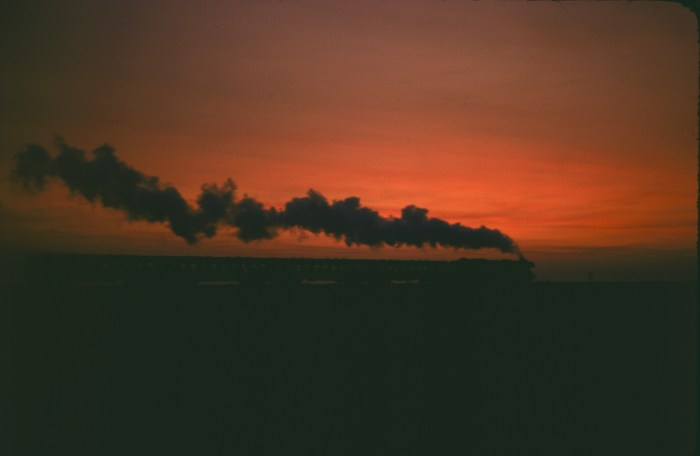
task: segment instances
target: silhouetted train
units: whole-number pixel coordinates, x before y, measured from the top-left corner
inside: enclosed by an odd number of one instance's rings
[[[514,260],[461,259],[452,261],[339,259],[283,258],[166,256],[96,255],[68,254],[35,254],[28,257],[25,270],[25,278],[28,283],[136,285],[141,284],[268,284],[329,283],[451,283],[470,282],[499,283],[527,283],[535,278],[532,269],[535,264],[524,259]]]

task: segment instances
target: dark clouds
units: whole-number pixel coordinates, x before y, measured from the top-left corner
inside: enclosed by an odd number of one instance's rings
[[[294,198],[285,204],[284,209],[268,208],[253,198],[246,196],[237,201],[235,196],[236,186],[230,178],[220,186],[213,184],[203,185],[195,207],[191,206],[174,187],[160,183],[158,178],[141,173],[117,158],[111,145],[103,145],[92,151],[92,158],[87,158],[85,152],[70,146],[58,137],[55,143],[59,153],[55,158],[39,145],[31,144],[16,154],[12,178],[30,192],[43,191],[49,178],[58,178],[74,193],[106,207],[123,211],[129,219],[166,224],[176,234],[192,244],[202,238],[214,236],[221,225],[236,229],[236,236],[244,242],[274,238],[279,229],[299,228],[318,234],[325,234],[344,241],[347,245],[436,247],[440,246],[467,249],[494,248],[506,253],[519,253],[514,241],[500,231],[484,227],[472,228],[428,216],[428,210],[411,205],[403,207],[400,218],[382,216],[375,210],[362,206],[359,198],[354,196],[330,202],[319,192],[310,189],[305,197]]]

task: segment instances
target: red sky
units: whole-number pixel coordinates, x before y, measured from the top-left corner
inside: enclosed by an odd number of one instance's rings
[[[307,233],[285,233],[276,240],[245,244],[225,232],[191,247],[163,226],[129,221],[121,214],[73,198],[56,182],[46,193],[28,196],[8,182],[13,154],[30,141],[50,146],[54,132],[86,151],[106,142],[114,145],[121,160],[176,187],[188,198],[195,199],[201,184],[233,178],[240,191],[276,207],[312,188],[332,199],[356,196],[383,215],[397,215],[408,203],[430,209],[429,215],[470,226],[486,225],[510,235],[537,265],[536,274],[542,280],[583,280],[591,270],[600,280],[695,278],[696,251],[698,49],[695,17],[679,5],[663,2],[467,2],[399,1],[115,2],[110,5],[73,1],[1,6],[0,57],[0,249],[8,253],[34,250],[158,254],[436,258],[495,256],[493,252],[352,247]]]

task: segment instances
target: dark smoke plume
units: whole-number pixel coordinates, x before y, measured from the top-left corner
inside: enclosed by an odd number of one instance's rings
[[[132,168],[116,157],[111,146],[103,145],[93,151],[91,160],[86,159],[84,151],[69,146],[59,137],[55,143],[60,153],[54,159],[42,146],[30,145],[16,155],[16,162],[12,177],[31,192],[43,190],[48,179],[56,176],[69,188],[72,194],[80,195],[91,202],[99,202],[105,207],[121,210],[132,220],[167,223],[173,232],[192,244],[202,237],[211,237],[215,235],[218,224],[230,218],[234,203],[235,184],[229,179],[220,187],[216,185],[204,185],[197,201],[197,207],[193,209],[174,187],[160,184],[157,177],[147,176]]]
[[[105,207],[121,210],[132,220],[142,220],[167,224],[174,233],[193,245],[201,238],[214,236],[220,225],[236,228],[236,236],[244,242],[275,238],[278,229],[300,228],[317,234],[322,233],[344,241],[347,245],[390,246],[438,246],[469,249],[496,248],[503,252],[520,254],[513,240],[499,231],[485,227],[473,228],[427,216],[429,210],[410,205],[402,209],[401,218],[383,217],[376,211],[361,205],[359,197],[353,197],[331,202],[315,190],[309,190],[305,197],[295,198],[286,203],[283,209],[268,208],[253,198],[246,196],[236,201],[234,182],[229,178],[220,186],[213,184],[203,185],[195,207],[191,206],[174,187],[161,184],[157,177],[144,175],[117,158],[111,145],[103,145],[93,151],[91,159],[86,158],[85,152],[68,145],[60,138],[56,138],[59,156],[53,157],[39,145],[31,144],[16,154],[12,178],[30,192],[43,191],[49,178],[58,178],[74,193],[92,202],[99,202]]]

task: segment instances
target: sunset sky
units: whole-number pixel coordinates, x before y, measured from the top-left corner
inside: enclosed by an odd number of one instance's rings
[[[590,270],[598,280],[693,279],[696,275],[698,46],[695,16],[679,5],[665,2],[277,1],[234,2],[158,1],[2,3],[0,12],[0,250],[10,254],[33,251],[158,254],[451,259],[462,257],[514,257],[486,250],[348,247],[334,239],[303,232],[284,232],[276,239],[245,244],[226,230],[191,247],[162,225],[128,221],[124,214],[72,196],[57,180],[43,193],[30,196],[9,181],[14,155],[27,143],[39,143],[55,154],[53,134],[61,134],[69,144],[88,151],[108,142],[124,162],[171,185],[193,202],[202,184],[234,179],[240,196],[247,194],[275,208],[313,188],[332,200],[355,196],[384,216],[398,216],[409,203],[430,210],[429,215],[468,226],[496,228],[513,238],[532,262],[539,280],[586,280]]]

